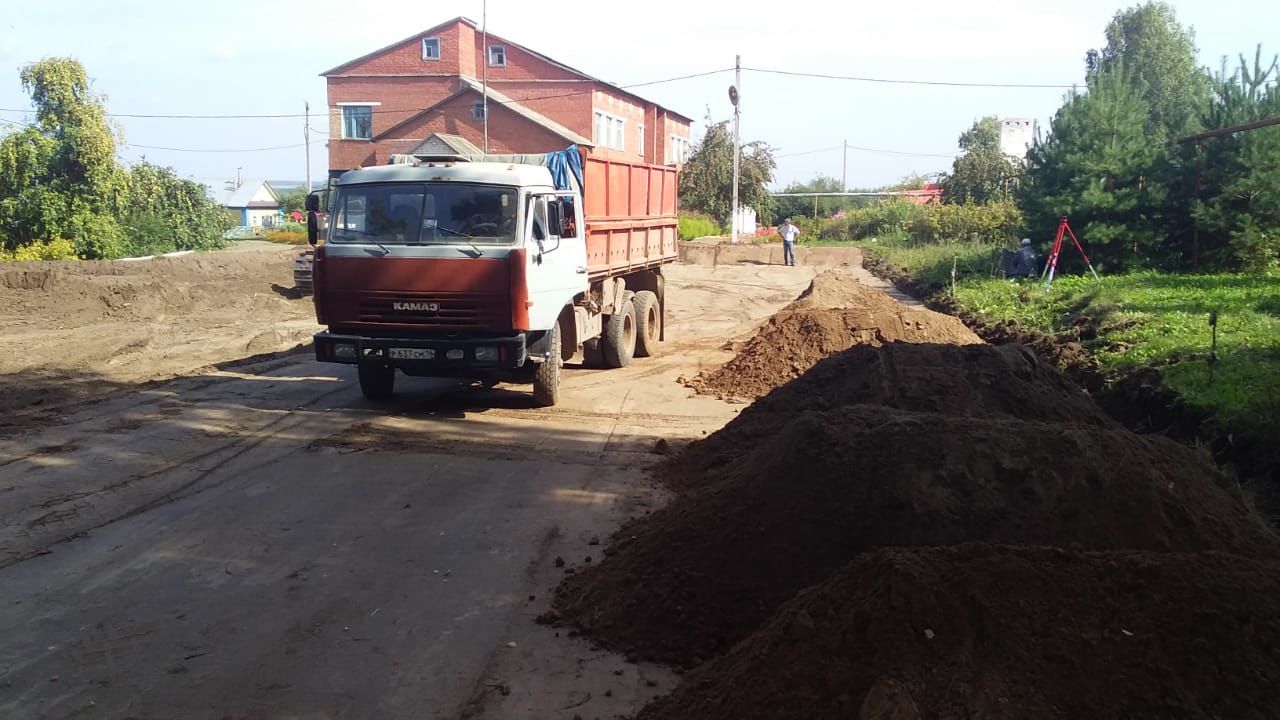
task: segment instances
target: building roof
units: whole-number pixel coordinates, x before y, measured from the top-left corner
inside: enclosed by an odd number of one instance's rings
[[[659,107],[671,115],[692,124],[693,119],[626,90],[614,84],[562,63],[525,46],[500,37],[491,33],[487,33],[490,39],[516,48],[554,66],[593,82],[599,83],[608,89],[644,103]],[[480,30],[479,25],[474,21],[463,16],[459,16],[400,40],[332,68],[320,74],[321,78],[341,75],[345,70],[400,46],[417,41],[422,37],[427,36],[457,23],[463,23],[476,30]]]
[[[444,153],[462,156],[478,155],[483,154],[483,150],[460,135],[441,133],[436,133],[426,139],[412,150],[409,154],[417,155],[422,154],[435,154]]]
[[[491,104],[497,104],[533,123],[575,144],[586,147],[594,147],[594,142],[559,123],[523,105],[489,86],[487,93]],[[484,90],[480,83],[468,77],[460,76],[458,89],[446,98],[381,132],[375,140],[394,135],[402,127],[430,114],[463,94],[472,93],[483,94]]]
[[[280,206],[278,194],[268,181],[259,179],[244,179],[238,187],[211,187],[211,192],[216,202],[224,207],[231,208],[274,209]],[[271,200],[255,199],[264,188]]]

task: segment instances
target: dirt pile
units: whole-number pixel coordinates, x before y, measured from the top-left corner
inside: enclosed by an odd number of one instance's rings
[[[289,349],[307,340],[315,331],[313,303],[292,291],[292,261],[297,249],[274,246],[263,249],[233,250],[135,262],[33,262],[0,266],[0,335],[7,345],[23,351],[0,355],[0,411],[71,401],[116,385],[173,376],[215,363]]]
[[[859,553],[892,546],[943,546],[974,541],[1106,550],[1274,552],[1277,546],[1201,457],[1171,441],[1143,438],[1109,426],[1050,424],[994,415],[980,420],[862,405],[794,414],[777,430],[721,456],[719,463],[705,463],[700,487],[673,504],[623,529],[607,563],[564,583],[558,608],[581,628],[638,657],[687,666],[729,650],[801,589],[819,583]]]
[[[923,309],[904,306],[880,291],[861,284],[849,273],[829,269],[816,277],[806,291],[793,303],[767,321],[730,361],[720,368],[687,381],[687,385],[701,393],[727,397],[757,397],[802,374],[820,360],[854,345],[878,346],[897,341],[954,344],[976,344],[982,341],[955,318]]]
[[[646,707],[639,720],[718,720],[850,718],[909,720],[946,717],[1025,718],[1274,718],[1276,689],[1280,680],[1280,571],[1259,561],[1221,554],[1073,553],[1050,549],[970,545],[953,548],[897,549],[862,555],[821,585],[798,596],[746,642],[687,676],[675,693]]]
[[[1119,427],[1089,397],[1042,358],[1020,346],[910,344],[896,343],[880,347],[856,346],[820,362],[798,378],[760,398],[723,429],[691,447],[660,470],[659,477],[677,490],[701,487],[708,471],[728,464],[775,433],[802,410],[823,411],[851,405],[878,405],[908,411],[938,413],[954,417],[1006,416],[1029,421],[1094,425],[1119,431]]]

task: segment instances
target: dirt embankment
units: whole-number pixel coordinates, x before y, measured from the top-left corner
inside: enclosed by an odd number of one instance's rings
[[[557,593],[552,621],[572,625],[606,647],[684,667],[698,667],[673,695],[644,711],[642,718],[862,718],[1171,716],[1266,717],[1280,672],[1277,540],[1205,457],[1168,439],[1137,436],[1115,423],[1078,388],[1035,354],[1018,346],[889,343],[841,350],[758,400],[724,428],[658,468],[657,477],[678,491],[674,503],[621,529],[603,563],[567,578]],[[1250,586],[1269,596],[1249,598]]]
[[[863,285],[850,275],[838,270],[827,270],[818,276],[799,298],[765,323],[755,335],[737,350],[737,355],[722,367],[685,381],[688,386],[701,393],[725,397],[758,397],[799,376],[820,360],[854,345],[880,346],[892,342],[929,342],[961,345],[981,343],[980,339],[954,318],[925,309],[904,306],[880,291]]]
[[[15,352],[0,354],[1,412],[72,400],[112,386],[173,376],[215,363],[289,349],[308,340],[315,330],[313,304],[292,291],[292,261],[297,249],[272,249],[249,252],[226,251],[135,262],[37,262],[0,265],[0,335]]]

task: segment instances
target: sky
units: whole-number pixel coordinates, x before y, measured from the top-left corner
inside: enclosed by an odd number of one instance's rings
[[[488,30],[608,81],[624,86],[719,70],[715,75],[635,88],[634,92],[698,120],[695,137],[706,123],[732,117],[728,95],[735,55],[742,57],[742,139],[769,143],[778,153],[777,186],[822,175],[847,178],[849,187],[878,187],[912,174],[947,171],[960,133],[982,116],[1034,117],[1045,127],[1069,86],[1082,80],[1085,51],[1104,45],[1103,30],[1116,11],[1132,4],[1093,0],[858,3],[800,0],[771,4],[741,2],[729,13],[724,4],[666,0],[612,6],[567,0],[551,4],[511,0],[487,0]],[[69,55],[81,59],[114,115],[300,114],[309,100],[312,112],[311,177],[325,176],[325,83],[318,73],[459,15],[482,20],[483,1],[222,0],[216,3],[142,0],[35,2],[16,0],[0,17],[0,120],[30,120],[30,103],[18,80],[20,67],[43,57]],[[171,166],[182,176],[207,181],[244,177],[302,181],[307,174],[302,118],[194,119],[116,117],[125,140],[119,158]],[[1259,41],[1280,40],[1280,16],[1271,0],[1197,0],[1174,3],[1182,23],[1194,26],[1203,64],[1217,67],[1223,55],[1251,54]],[[896,84],[796,77],[761,70],[886,79],[1059,86],[1043,88],[984,88]]]

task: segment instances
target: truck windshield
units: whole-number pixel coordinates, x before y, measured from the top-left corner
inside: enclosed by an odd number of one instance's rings
[[[515,189],[460,183],[387,183],[339,187],[334,204],[330,240],[336,243],[374,242],[386,245],[430,245],[463,244],[509,245],[515,242],[517,231],[517,206]]]

